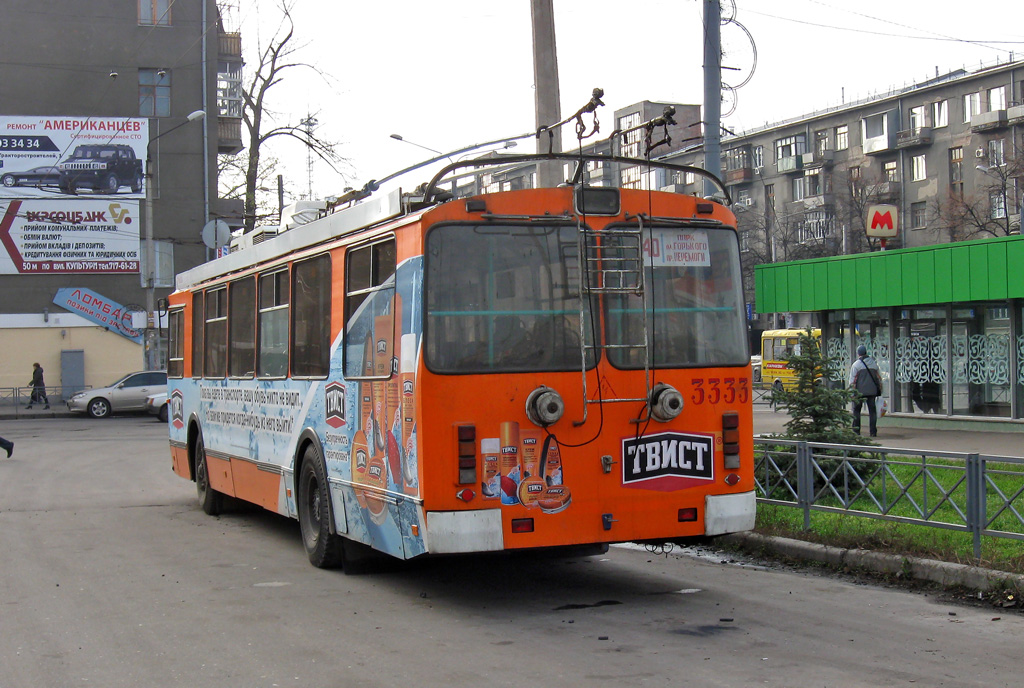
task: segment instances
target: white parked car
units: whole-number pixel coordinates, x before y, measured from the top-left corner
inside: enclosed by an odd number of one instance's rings
[[[160,422],[167,422],[168,416],[168,396],[166,392],[154,394],[147,397],[146,404],[146,410],[150,415],[155,415]]]
[[[145,411],[147,398],[151,395],[161,393],[166,394],[167,377],[165,371],[149,371],[129,374],[107,387],[82,391],[73,395],[67,402],[69,412],[87,412],[92,418],[105,418],[116,412],[137,411]]]

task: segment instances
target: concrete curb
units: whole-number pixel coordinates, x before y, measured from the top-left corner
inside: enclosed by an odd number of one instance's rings
[[[1024,591],[1024,575],[992,570],[973,566],[856,549],[846,549],[786,538],[773,537],[747,532],[724,536],[723,540],[747,552],[768,552],[799,560],[819,562],[837,568],[845,567],[889,575],[902,574],[912,579],[932,582],[945,587],[962,587],[982,592],[997,588],[1012,587]]]

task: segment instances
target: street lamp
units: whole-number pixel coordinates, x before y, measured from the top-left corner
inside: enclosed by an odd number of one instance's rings
[[[434,149],[406,139],[402,135],[398,134],[390,134],[390,138],[415,146],[434,153],[438,155],[444,155],[439,151]]]
[[[142,276],[142,284],[146,293],[146,301],[147,323],[144,356],[145,370],[152,370],[156,368],[158,347],[153,345],[154,331],[149,325],[148,318],[155,318],[155,253],[154,238],[153,193],[154,167],[152,163],[153,153],[153,145],[157,140],[190,123],[203,119],[206,114],[204,110],[196,110],[187,115],[186,120],[155,136],[147,143],[145,178],[145,272]]]

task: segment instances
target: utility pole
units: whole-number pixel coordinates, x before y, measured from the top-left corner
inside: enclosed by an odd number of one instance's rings
[[[552,0],[531,0],[531,11],[533,42],[536,123],[538,128],[556,123],[561,121],[559,84],[556,45]],[[541,188],[553,187],[565,180],[560,163],[548,162],[539,164],[537,186]],[[547,152],[549,148],[554,152],[561,152],[561,137],[559,129],[543,132],[537,142],[538,152]]]
[[[718,177],[722,178],[720,137],[721,125],[721,13],[720,0],[703,0],[704,46],[703,70],[704,76],[704,150],[705,156],[704,169]],[[704,181],[705,195],[709,196],[716,192],[716,186],[709,181]]]

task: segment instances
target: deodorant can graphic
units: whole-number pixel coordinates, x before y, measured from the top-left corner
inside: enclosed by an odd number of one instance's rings
[[[519,504],[518,493],[518,486],[521,479],[521,472],[519,452],[520,448],[519,426],[517,422],[503,422],[500,426],[500,455],[499,464],[502,504]]]

